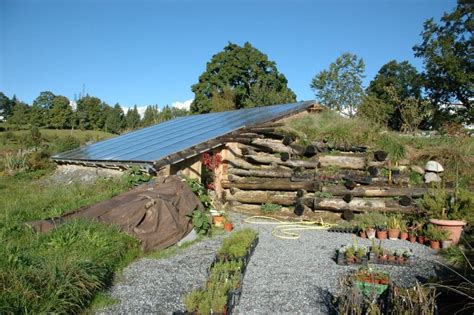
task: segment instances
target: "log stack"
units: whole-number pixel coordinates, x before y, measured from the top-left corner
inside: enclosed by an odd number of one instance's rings
[[[313,142],[306,145],[297,144],[297,138],[302,135],[279,124],[266,126],[250,128],[226,140],[237,144],[238,153],[224,160],[226,171],[222,179],[223,199],[237,210],[257,209],[263,203],[273,203],[283,206],[285,210],[300,215],[306,211],[357,212],[379,211],[384,212],[412,212],[417,210],[413,199],[422,196],[426,189],[422,187],[409,187],[407,177],[402,175],[395,176],[389,184],[388,178],[381,175],[384,168],[390,167],[386,160],[387,156],[384,152],[377,152],[376,157],[369,153],[365,146],[341,146],[322,141]]]

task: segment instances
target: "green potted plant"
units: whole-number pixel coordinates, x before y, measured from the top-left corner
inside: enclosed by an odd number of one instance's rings
[[[442,229],[432,224],[429,224],[425,232],[425,234],[427,238],[430,242],[430,247],[433,249],[439,249],[440,247],[440,242],[443,240],[447,239],[449,235],[449,232]]]
[[[376,224],[376,235],[378,239],[387,239],[388,234],[387,231],[387,225],[384,221],[383,223],[380,223]]]
[[[400,215],[396,214],[389,216],[387,220],[388,236],[390,240],[394,240],[398,239],[400,232],[400,223],[401,219]]]
[[[419,206],[428,213],[430,223],[435,225],[444,230],[449,232],[448,238],[453,240],[454,245],[458,244],[461,235],[462,229],[472,217],[472,209],[474,209],[474,193],[467,190],[458,189],[452,193],[448,193],[445,189],[437,188],[425,193],[419,202]]]
[[[409,236],[408,233],[407,225],[406,220],[402,219],[400,221],[400,239],[403,240],[407,240]]]

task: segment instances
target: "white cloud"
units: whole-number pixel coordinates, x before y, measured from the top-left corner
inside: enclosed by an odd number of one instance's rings
[[[178,101],[172,103],[171,106],[180,109],[184,109],[189,110],[190,108],[191,102],[192,104],[193,99],[189,99],[182,102]]]

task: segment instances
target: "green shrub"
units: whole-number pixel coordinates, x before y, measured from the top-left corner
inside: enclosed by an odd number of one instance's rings
[[[441,229],[429,223],[424,233],[427,239],[428,239],[432,241],[441,241],[446,240],[449,236],[449,232]]]
[[[197,180],[198,179],[194,179],[184,176],[183,177],[184,180],[188,186],[198,197],[203,205],[206,209],[210,209],[212,205],[212,201],[210,196],[208,194],[207,190],[202,183]]]
[[[153,177],[146,173],[145,173],[137,166],[133,166],[125,172],[122,176],[122,180],[126,186],[127,185],[130,188],[141,184],[147,182]]]
[[[211,228],[210,219],[208,215],[204,212],[199,210],[194,210],[192,214],[192,221],[195,231],[200,235],[206,235],[210,232]]]
[[[250,246],[257,237],[258,233],[253,230],[248,228],[237,231],[223,241],[222,245],[218,252],[218,256],[228,259],[235,259],[244,257],[247,253],[247,251]]]
[[[398,136],[391,134],[385,134],[377,140],[377,145],[378,149],[382,150],[388,153],[388,158],[393,161],[400,161],[406,157],[406,150],[405,146]]]
[[[280,205],[275,204],[271,203],[266,203],[261,205],[261,211],[264,213],[269,214],[273,214],[281,211],[282,206]]]
[[[81,143],[80,142],[76,137],[69,135],[66,136],[62,138],[59,138],[54,142],[55,152],[59,153],[62,152],[72,150],[80,147]]]

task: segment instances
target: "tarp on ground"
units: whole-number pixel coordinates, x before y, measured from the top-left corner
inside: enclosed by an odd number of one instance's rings
[[[117,225],[125,232],[139,239],[142,247],[145,252],[153,250],[166,248],[175,244],[189,233],[193,228],[190,216],[195,209],[203,209],[201,202],[188,186],[178,176],[170,176],[165,178],[159,179],[153,184],[143,185],[105,201],[69,213],[58,219],[42,220],[28,223],[38,231],[47,232],[59,224],[69,220],[78,219],[86,219],[97,220],[104,223]]]

